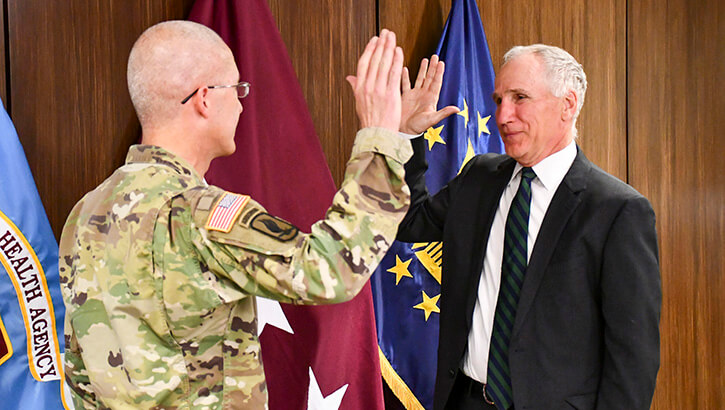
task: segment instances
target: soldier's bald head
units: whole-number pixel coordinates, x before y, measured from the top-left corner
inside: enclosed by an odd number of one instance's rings
[[[142,126],[157,126],[174,119],[182,107],[181,100],[200,86],[218,82],[230,68],[234,69],[233,55],[222,39],[212,30],[200,24],[188,21],[166,21],[148,28],[138,39],[130,52],[127,70],[127,77],[129,93]]]

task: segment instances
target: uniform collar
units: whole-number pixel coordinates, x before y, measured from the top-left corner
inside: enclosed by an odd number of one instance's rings
[[[132,145],[129,149],[125,163],[128,164],[152,164],[161,165],[169,168],[179,174],[189,176],[203,183],[203,179],[188,162],[179,156],[161,147],[152,145]]]

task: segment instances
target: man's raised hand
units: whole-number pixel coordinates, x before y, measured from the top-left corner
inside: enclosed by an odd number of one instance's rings
[[[402,115],[400,127],[400,131],[409,134],[419,134],[447,117],[460,111],[456,106],[449,106],[436,110],[442,82],[445,66],[439,59],[437,55],[433,55],[429,61],[423,58],[413,89],[410,82],[407,68],[403,68],[402,81]]]

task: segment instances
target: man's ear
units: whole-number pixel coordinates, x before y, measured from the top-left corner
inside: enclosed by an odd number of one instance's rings
[[[209,118],[210,113],[210,109],[208,97],[209,88],[205,87],[201,87],[195,96],[190,100],[193,102],[195,110],[204,118]]]
[[[572,90],[569,90],[565,93],[563,101],[562,120],[567,121],[573,119],[576,112],[578,100],[576,93]]]

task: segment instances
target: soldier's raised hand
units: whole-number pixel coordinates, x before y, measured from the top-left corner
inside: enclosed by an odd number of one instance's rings
[[[373,37],[367,45],[358,62],[357,72],[356,76],[347,76],[347,80],[352,86],[356,102],[356,111],[361,123],[361,128],[372,127],[383,127],[398,133],[401,117],[401,94],[400,87],[403,59],[403,53],[401,48],[396,46],[396,34],[384,28],[378,37]]]

